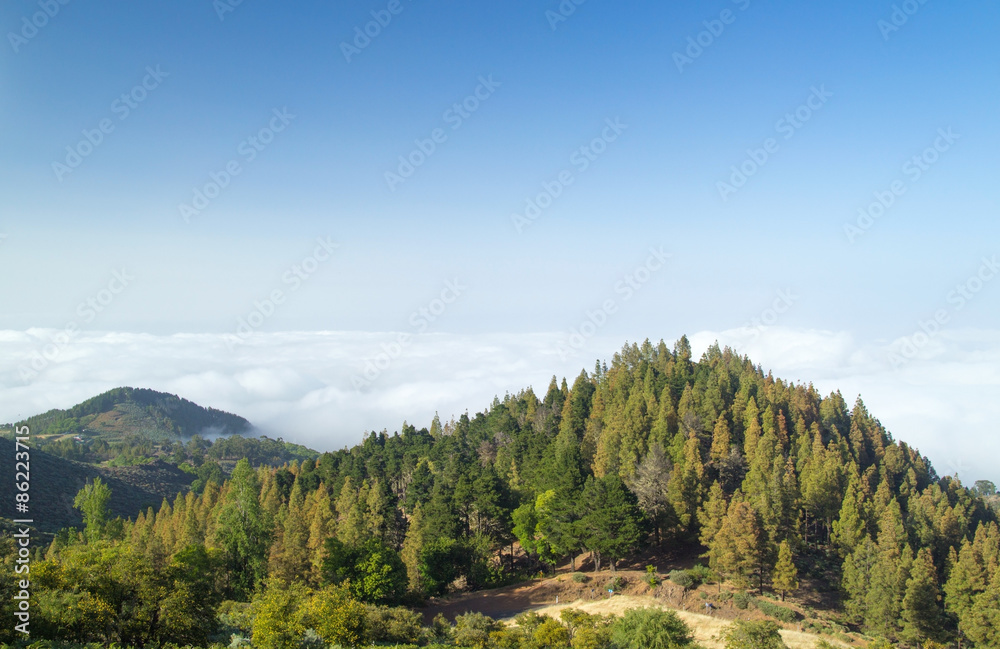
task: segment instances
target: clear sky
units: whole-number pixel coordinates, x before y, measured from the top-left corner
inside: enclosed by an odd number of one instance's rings
[[[625,341],[765,326],[809,347],[816,331],[872,355],[884,381],[843,385],[902,413],[908,385],[957,385],[984,401],[996,398],[996,364],[973,371],[970,362],[995,356],[999,309],[991,259],[1000,252],[996,156],[1000,146],[1000,5],[980,0],[809,4],[748,0],[695,3],[566,1],[493,3],[208,1],[195,3],[98,3],[12,0],[0,6],[0,183],[1,341],[11,360],[1,420],[15,418],[25,404],[67,406],[87,390],[144,380],[142,373],[112,374],[85,384],[67,368],[80,357],[104,359],[75,334],[41,375],[24,380],[17,367],[67,326],[122,336],[132,350],[190,333],[274,349],[259,371],[274,371],[294,343],[281,332],[401,332],[489,338],[514,360],[506,384],[515,387],[565,366],[545,354],[518,356],[508,337],[536,333],[564,341],[610,299],[614,304],[596,336],[573,350],[587,367]],[[232,345],[219,344],[167,372],[175,389],[186,375],[236,375]],[[411,403],[430,408],[417,365],[409,392],[382,401],[393,420],[347,417],[355,427],[389,428]],[[997,433],[991,413],[973,410],[967,434],[970,450]],[[340,379],[300,370],[313,378],[278,391],[294,403]],[[789,344],[778,341],[760,353],[800,381]],[[357,438],[357,430],[332,426],[329,446]],[[958,434],[946,424],[925,424],[928,440]],[[947,423],[955,406],[945,399],[927,418]],[[927,343],[913,335],[938,314],[940,322]],[[915,341],[903,371],[890,360]],[[187,397],[202,402],[214,395],[191,387]],[[347,354],[341,361],[362,368],[365,359]],[[813,371],[835,378],[834,364]]]

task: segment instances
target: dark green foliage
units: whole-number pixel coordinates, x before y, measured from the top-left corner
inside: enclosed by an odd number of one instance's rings
[[[753,602],[756,608],[765,614],[782,622],[789,623],[796,621],[800,616],[794,610],[774,603],[764,598],[756,598]]]
[[[696,579],[688,570],[674,570],[669,573],[669,579],[674,583],[680,586],[686,590],[692,588],[696,583]]]
[[[674,612],[651,608],[629,609],[621,619],[617,619],[612,625],[612,639],[616,649],[670,649],[694,646],[693,637],[689,628]]]
[[[344,584],[355,598],[363,602],[375,604],[385,604],[398,603],[404,599],[407,588],[407,577],[406,568],[397,552],[376,538],[355,547],[348,546],[335,537],[326,540],[326,558],[323,564],[322,572],[324,584]]]
[[[723,631],[722,636],[726,649],[787,649],[779,633],[779,627],[772,621],[737,621]]]
[[[737,591],[732,594],[732,600],[736,608],[743,610],[747,609],[753,600],[751,596],[745,592],[741,591]]]
[[[688,574],[689,574],[700,583],[707,584],[715,582],[718,578],[710,568],[701,564],[698,564],[687,570]]]
[[[260,484],[248,461],[244,459],[238,463],[233,473],[228,496],[218,510],[218,540],[225,554],[231,591],[235,597],[246,600],[263,582],[266,575],[268,550],[270,546],[272,527],[266,513],[261,507],[259,499]]]

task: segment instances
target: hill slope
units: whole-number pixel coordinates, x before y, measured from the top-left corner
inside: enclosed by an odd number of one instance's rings
[[[112,496],[109,506],[111,516],[133,517],[150,506],[158,507],[165,497],[172,501],[178,493],[187,489],[196,477],[162,461],[130,467],[101,467],[63,459],[32,448],[30,452],[30,508],[28,517],[34,520],[37,530],[53,533],[66,526],[82,527],[81,515],[73,506],[74,497],[87,481],[99,477],[112,489]],[[14,477],[15,442],[7,438],[0,438],[0,475]],[[5,497],[0,508],[0,516],[7,518],[25,518],[13,511],[13,497]]]
[[[110,440],[131,436],[138,436],[153,441],[163,441],[200,435],[224,435],[243,434],[251,430],[251,424],[242,417],[211,408],[205,408],[178,396],[147,389],[124,387],[111,390],[65,410],[55,409],[29,418],[17,424],[30,426],[32,436],[69,434],[100,437]]]

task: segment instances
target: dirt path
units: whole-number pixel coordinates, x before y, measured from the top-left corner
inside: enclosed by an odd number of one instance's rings
[[[691,629],[697,641],[708,649],[723,649],[724,645],[718,640],[722,631],[732,621],[723,618],[669,608],[653,597],[624,595],[594,601],[578,600],[564,604],[553,605],[535,609],[537,613],[557,618],[562,610],[568,608],[575,608],[591,614],[607,614],[622,615],[628,610],[634,608],[651,607],[674,611]],[[784,629],[780,631],[786,645],[791,649],[814,649],[821,638],[816,635]],[[828,642],[840,646],[844,645],[832,639],[826,638]]]
[[[653,607],[675,611],[691,628],[697,640],[708,649],[723,649],[718,639],[723,628],[735,619],[768,619],[757,611],[736,609],[730,605],[720,606],[712,616],[702,614],[704,602],[695,591],[687,591],[667,581],[652,589],[644,582],[645,574],[638,571],[620,571],[616,574],[627,582],[624,588],[609,596],[606,589],[610,573],[589,574],[586,583],[575,582],[569,573],[501,588],[432,600],[422,612],[427,622],[440,613],[451,620],[463,613],[478,612],[496,619],[509,620],[526,611],[557,617],[562,609],[573,607],[590,613],[622,615],[628,608]],[[814,649],[821,636],[784,628],[781,633],[789,649]],[[846,645],[826,636],[827,641],[836,646]]]

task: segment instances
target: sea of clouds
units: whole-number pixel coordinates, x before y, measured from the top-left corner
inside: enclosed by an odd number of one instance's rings
[[[567,356],[564,333],[458,335],[348,332],[259,332],[235,346],[222,334],[75,333],[67,343],[51,346],[59,331],[35,329],[25,331],[0,331],[0,356],[8,361],[0,377],[0,422],[10,422],[54,408],[66,408],[116,386],[144,387],[177,394],[196,403],[236,413],[249,419],[263,433],[326,451],[355,444],[370,430],[397,431],[405,420],[419,427],[428,426],[436,411],[445,419],[486,409],[494,398],[530,385],[541,397],[554,373],[571,381],[583,369],[592,370],[597,359],[608,361],[623,341],[597,335]],[[860,393],[868,408],[898,438],[909,442],[931,458],[940,474],[957,475],[966,483],[983,478],[1000,482],[998,423],[1000,419],[1000,331],[964,329],[942,331],[907,348],[907,340],[862,342],[845,332],[773,327],[695,333],[689,337],[697,357],[714,341],[728,345],[782,379],[813,383],[824,395],[839,388],[850,405]],[[47,351],[50,357],[44,365],[37,359]]]

